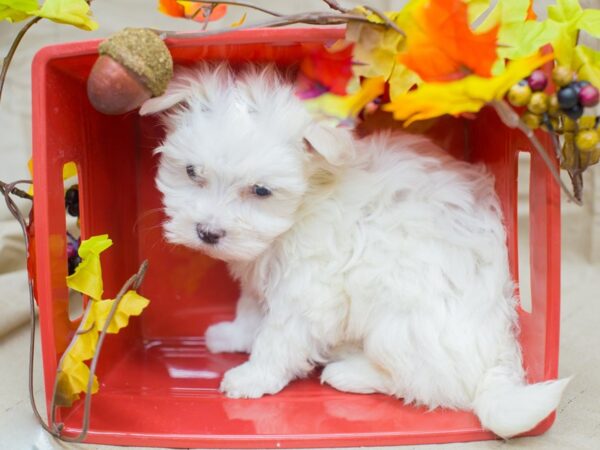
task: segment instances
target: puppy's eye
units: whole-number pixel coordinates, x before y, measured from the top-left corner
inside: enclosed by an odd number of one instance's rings
[[[199,174],[196,170],[194,166],[190,165],[186,165],[186,172],[189,178],[196,184],[201,187],[205,187],[206,183],[206,179]]]
[[[186,167],[186,171],[189,178],[193,180],[196,178],[196,173],[194,167],[191,165],[187,165]]]
[[[267,187],[259,185],[254,185],[253,187],[252,185],[252,190],[253,194],[259,197],[267,197],[272,195],[272,193]]]

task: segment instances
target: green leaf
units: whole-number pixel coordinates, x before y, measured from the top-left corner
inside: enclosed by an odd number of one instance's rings
[[[548,7],[548,16],[550,20],[555,22],[559,28],[558,36],[553,40],[552,44],[557,61],[560,65],[571,66],[573,62],[573,58],[574,48],[576,44],[580,20],[586,16],[591,17],[584,12],[580,5],[578,0],[557,0],[557,4]]]
[[[578,45],[574,51],[574,60],[573,69],[577,72],[579,79],[588,81],[597,87],[600,87],[600,52],[594,50],[582,45]]]
[[[600,38],[600,10],[586,9],[583,13],[579,19],[578,24],[579,28],[594,37]]]
[[[556,39],[559,35],[560,27],[557,22],[548,20],[541,22],[533,20],[526,20],[531,0],[500,0],[495,7],[478,28],[479,32],[489,30],[499,23],[498,41],[501,46],[498,51],[501,60],[506,59],[512,60],[528,56],[536,52],[542,47]],[[495,67],[495,74],[501,73],[503,64]]]
[[[513,60],[519,58],[528,56],[537,51],[545,45],[553,41],[559,36],[560,28],[557,24],[551,21],[538,22],[536,21],[526,21],[528,22],[515,23],[501,28],[499,35],[499,42],[507,46],[498,50],[500,56]]]
[[[32,14],[49,19],[55,22],[72,25],[84,30],[92,31],[98,28],[98,24],[90,18],[90,10],[89,5],[86,0],[46,0],[41,8]]]
[[[569,22],[578,20],[582,12],[582,9],[580,5],[578,0],[557,0],[556,5],[548,6],[548,17],[553,20],[559,22]]]
[[[560,65],[570,67],[573,61],[573,52],[577,39],[577,28],[572,29],[568,27],[559,27],[559,32],[557,38],[552,43],[555,57],[559,64]]]
[[[25,19],[31,16],[31,12],[36,10],[38,6],[37,0],[0,0],[0,21],[5,20],[12,22],[17,22]]]

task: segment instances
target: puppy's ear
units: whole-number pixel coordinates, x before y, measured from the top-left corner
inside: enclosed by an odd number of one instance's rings
[[[139,111],[140,116],[144,116],[162,112],[184,101],[187,96],[185,91],[181,90],[169,92],[168,89],[162,96],[152,98],[143,103]]]
[[[160,96],[152,98],[143,103],[139,111],[140,116],[144,116],[161,112],[166,110],[184,101],[189,94],[189,85],[185,85],[179,80],[172,80],[167,88],[166,92]]]
[[[178,104],[182,103],[192,97],[195,91],[198,93],[201,89],[201,80],[205,79],[210,72],[216,73],[220,68],[215,69],[205,63],[194,68],[184,68],[186,67],[177,68],[173,77],[169,83],[167,89],[163,95],[149,99],[140,107],[139,114],[143,116],[162,112],[167,110]]]
[[[341,166],[351,161],[355,155],[354,139],[351,131],[341,128],[329,126],[319,123],[314,123],[309,126],[304,135],[304,141],[308,148],[321,156],[330,164],[334,166]]]

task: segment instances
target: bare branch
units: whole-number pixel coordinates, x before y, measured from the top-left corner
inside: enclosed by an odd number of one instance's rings
[[[265,8],[254,5],[250,3],[234,1],[213,1],[215,2],[200,0],[187,0],[194,3],[208,3],[214,6],[221,4],[227,5],[244,7],[262,12],[272,16],[279,17],[283,16],[283,14],[272,11]]]
[[[35,17],[24,25],[19,32],[12,43],[8,52],[6,56],[3,60],[2,67],[0,74],[0,100],[2,95],[4,85],[7,73],[9,67],[16,50],[27,31],[35,24],[43,18],[40,17]]]
[[[365,5],[364,8],[372,12],[385,22],[390,28],[395,30],[396,31],[404,37],[406,37],[406,35],[404,31],[398,27],[396,23],[389,18],[384,12],[377,8],[372,6]]]
[[[338,11],[342,13],[345,13],[349,12],[349,9],[345,8],[342,7],[337,1],[338,0],[322,0],[332,9]]]
[[[202,37],[219,35],[244,30],[259,28],[272,28],[281,27],[294,24],[325,25],[329,26],[334,25],[344,25],[353,22],[357,22],[366,23],[376,27],[390,28],[387,23],[376,23],[372,22],[363,16],[354,14],[335,14],[319,11],[315,12],[301,13],[279,17],[279,18],[255,24],[246,25],[233,29],[225,29],[195,33],[157,30],[152,30],[164,38],[179,38]]]
[[[205,20],[204,20],[202,29],[204,32],[207,28],[210,22],[210,17],[212,14],[217,4],[213,3],[212,3],[207,7],[203,6],[199,9],[203,10],[203,14],[205,15]]]
[[[5,192],[9,194],[12,194],[18,197],[25,199],[32,200],[33,198],[31,195],[24,191],[15,187],[14,188],[14,184],[8,184],[1,181],[0,182],[0,193],[4,194]]]

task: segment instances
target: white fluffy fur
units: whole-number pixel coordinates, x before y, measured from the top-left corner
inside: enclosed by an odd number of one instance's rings
[[[165,96],[150,100],[143,108],[144,115],[175,107],[164,117],[168,132],[163,144],[157,182],[168,217],[164,232],[171,242],[186,245],[226,261],[242,292],[234,321],[209,327],[205,343],[212,352],[251,352],[249,361],[225,373],[220,389],[230,397],[254,398],[279,392],[293,379],[306,376],[316,365],[323,365],[322,381],[344,391],[362,393],[381,392],[428,406],[474,410],[484,427],[505,438],[530,430],[556,408],[567,380],[526,386],[518,342],[513,281],[510,277],[500,208],[490,175],[481,167],[455,160],[423,138],[399,134],[380,134],[357,141],[349,132],[314,122],[294,95],[292,87],[271,68],[260,71],[252,67],[237,77],[226,66],[202,66],[180,72]],[[204,244],[197,235],[197,225],[227,233],[217,244]],[[268,186],[273,195],[263,198],[253,195],[252,185]],[[191,180],[185,171],[190,164],[198,175]]]

